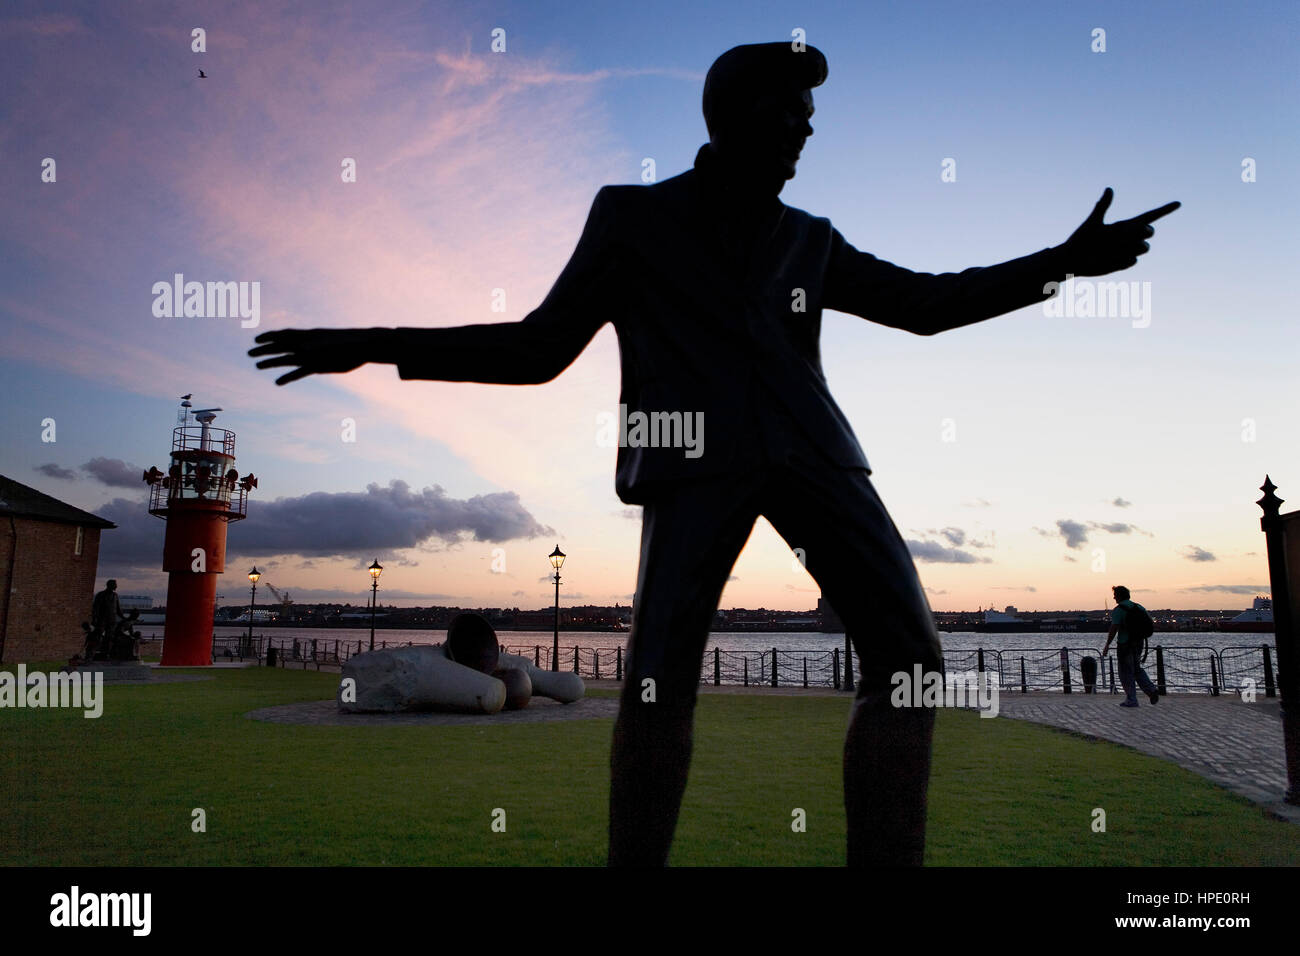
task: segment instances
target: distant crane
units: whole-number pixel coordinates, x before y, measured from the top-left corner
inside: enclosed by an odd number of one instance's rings
[[[280,602],[281,606],[281,616],[285,618],[291,618],[291,610],[293,603],[289,594],[283,593],[272,584],[267,582],[267,586]]]

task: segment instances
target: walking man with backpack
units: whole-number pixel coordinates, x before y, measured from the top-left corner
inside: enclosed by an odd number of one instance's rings
[[[1112,590],[1116,606],[1111,612],[1111,625],[1102,654],[1103,658],[1108,651],[1112,640],[1116,640],[1116,649],[1120,680],[1127,698],[1120,706],[1134,708],[1139,706],[1135,690],[1138,684],[1154,706],[1160,701],[1157,689],[1141,666],[1141,661],[1145,659],[1145,648],[1147,639],[1153,632],[1153,623],[1146,609],[1131,600],[1129,588],[1116,585]]]

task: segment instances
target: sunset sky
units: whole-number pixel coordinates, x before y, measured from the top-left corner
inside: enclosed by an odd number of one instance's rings
[[[935,610],[1100,608],[1120,582],[1145,606],[1241,608],[1268,588],[1257,488],[1270,473],[1289,509],[1300,507],[1296,306],[1285,286],[1297,263],[1297,6],[1293,3],[747,3],[425,3],[86,3],[8,1],[0,11],[0,278],[1,473],[116,522],[104,536],[98,576],[163,602],[162,522],[146,514],[142,469],[165,466],[179,396],[224,409],[215,423],[238,432],[237,468],[259,476],[246,521],[231,525],[224,603],[240,601],[249,564],[296,600],[366,601],[371,559],[384,563],[381,603],[541,607],[551,602],[547,556],[557,542],[566,553],[564,603],[629,603],[635,583],[641,515],[614,495],[614,450],[597,445],[597,416],[618,406],[618,346],[609,324],[562,377],[538,387],[400,381],[391,365],[279,386],[245,354],[259,332],[282,327],[441,326],[520,320],[539,303],[566,262],[600,186],[640,183],[646,157],[663,180],[689,167],[706,134],[699,103],[703,77],[714,57],[735,44],[789,39],[797,28],[828,56],[829,80],[815,92],[814,133],[782,201],[830,219],[856,247],[917,271],[944,272],[1003,261],[1063,242],[1111,185],[1113,221],[1179,199],[1138,266],[1111,279],[1141,283],[1149,316],[1048,316],[1040,306],[930,338],[827,312],[822,337],[824,370],[874,469],[873,480],[913,553]],[[819,591],[770,526],[759,520],[721,605],[810,609]],[[179,273],[188,280],[260,282],[261,319],[155,317],[153,286]],[[206,53],[191,51],[193,28],[206,30]],[[505,314],[491,311],[493,289],[505,289]],[[342,182],[343,160],[356,160],[356,182]],[[42,441],[43,419],[56,420],[56,441]],[[490,50],[495,28],[505,30],[505,52]]]

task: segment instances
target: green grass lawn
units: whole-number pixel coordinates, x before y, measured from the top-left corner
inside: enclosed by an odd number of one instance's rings
[[[378,865],[604,864],[611,719],[491,727],[312,727],[261,723],[243,716],[258,707],[333,697],[338,675],[280,670],[214,670],[211,680],[143,686],[109,686],[102,718],[88,721],[79,711],[0,709],[0,864],[63,865]],[[927,863],[934,865],[1271,865],[1300,863],[1300,827],[1272,820],[1258,808],[1173,765],[1118,747],[1007,719],[983,720],[970,712],[940,711],[931,792]],[[695,758],[671,862],[677,865],[838,865],[843,863],[845,827],[841,801],[840,750],[849,705],[847,698],[704,694],[698,708]],[[1091,832],[1093,807],[1107,810],[1107,833]],[[792,809],[807,811],[807,833],[791,832]],[[193,809],[206,810],[206,833],[191,832]],[[495,807],[506,811],[506,833],[490,829]]]

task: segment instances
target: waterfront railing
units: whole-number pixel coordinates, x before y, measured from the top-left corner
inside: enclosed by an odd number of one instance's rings
[[[1064,693],[1122,693],[1114,654],[1103,657],[1098,647],[1064,646],[1053,650],[1040,647],[946,648],[942,654],[945,674],[986,673],[1002,693],[1049,691]],[[1151,646],[1143,665],[1161,692],[1222,694],[1252,690],[1257,696],[1274,697],[1277,689],[1276,650],[1271,644],[1214,647],[1198,645]],[[732,650],[716,647],[705,653],[699,678],[702,684],[737,686],[852,689],[857,679],[855,656],[842,649],[762,649]],[[340,666],[351,657],[369,650],[369,641],[328,638],[305,639],[239,635],[213,638],[213,661],[257,660],[283,666]],[[556,669],[578,674],[585,679],[624,680],[627,659],[624,648],[596,648],[573,645],[560,648]],[[552,647],[548,644],[502,645],[502,651],[530,658],[538,669],[552,670]],[[415,645],[412,641],[375,641],[376,650]]]

